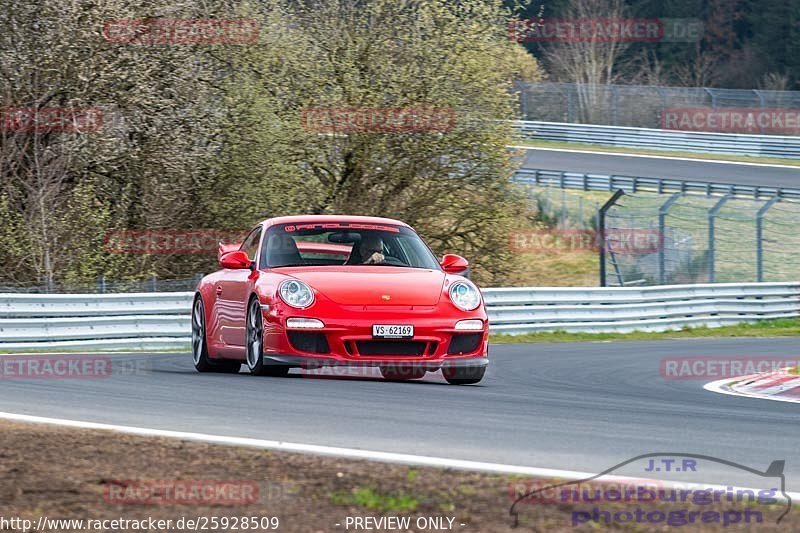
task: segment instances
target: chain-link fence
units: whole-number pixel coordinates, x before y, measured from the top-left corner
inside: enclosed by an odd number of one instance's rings
[[[800,232],[796,231],[800,216],[800,203],[752,200],[737,198],[677,194],[671,196],[643,194],[621,196],[608,210],[605,216],[606,252],[606,285],[658,285],[667,284],[762,281],[769,282],[795,281],[800,279]],[[620,246],[615,240],[618,235],[633,235],[635,239],[657,235],[658,246]]]
[[[664,114],[665,110],[686,108],[800,110],[800,91],[779,91],[620,85],[591,85],[564,83],[520,83],[515,86],[520,94],[521,112],[523,120],[611,125],[633,127],[660,128],[664,126]],[[761,133],[772,133],[769,128],[756,124]]]
[[[597,223],[598,211],[603,203],[604,193],[587,193],[547,187],[537,187],[529,186],[521,189],[535,206],[538,219],[549,227],[565,229],[586,229],[597,230]]]

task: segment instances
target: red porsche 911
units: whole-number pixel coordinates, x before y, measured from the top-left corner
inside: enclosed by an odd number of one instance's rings
[[[488,319],[480,291],[466,278],[468,263],[461,256],[446,254],[440,262],[413,229],[404,223],[386,218],[354,216],[293,216],[268,219],[255,227],[240,245],[221,245],[219,257],[222,269],[201,279],[194,301],[192,323],[192,348],[195,368],[201,372],[238,372],[243,362],[252,374],[282,376],[294,367],[313,369],[329,366],[354,365],[378,369],[386,379],[418,379],[439,369],[450,384],[475,384],[483,378],[488,361]]]

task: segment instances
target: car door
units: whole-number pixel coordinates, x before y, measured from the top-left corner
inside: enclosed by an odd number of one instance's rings
[[[217,307],[217,313],[219,318],[222,349],[226,355],[242,355],[244,350],[246,333],[245,326],[248,298],[252,282],[257,275],[257,269],[226,269],[215,287]],[[259,226],[251,231],[242,243],[240,250],[245,251],[252,261],[257,262],[257,254],[263,228]]]

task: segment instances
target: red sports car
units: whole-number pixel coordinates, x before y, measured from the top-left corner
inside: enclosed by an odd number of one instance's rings
[[[444,378],[451,384],[473,384],[482,380],[488,361],[488,321],[481,293],[466,277],[469,263],[458,255],[446,254],[440,263],[415,231],[405,223],[385,218],[354,216],[294,216],[269,219],[257,225],[239,246],[220,246],[221,270],[204,277],[199,284],[193,305],[192,340],[194,366],[199,372],[238,372],[243,362],[253,375],[286,375],[292,367],[317,369],[326,366],[353,365],[378,369],[386,379],[418,379],[441,368]]]

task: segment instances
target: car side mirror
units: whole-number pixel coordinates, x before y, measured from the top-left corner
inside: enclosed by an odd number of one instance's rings
[[[220,258],[220,263],[223,268],[230,269],[250,269],[252,262],[245,251],[237,250],[236,251],[232,251],[225,254]]]
[[[469,262],[464,258],[455,254],[445,254],[440,263],[445,272],[453,274],[464,274],[469,272]]]
[[[219,242],[218,247],[218,261],[221,260],[224,255],[229,253],[240,249],[242,244],[241,242],[226,244]]]

